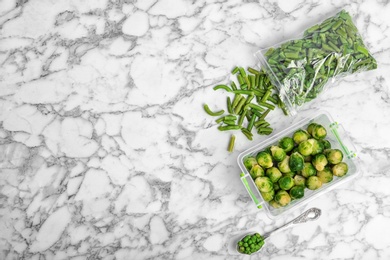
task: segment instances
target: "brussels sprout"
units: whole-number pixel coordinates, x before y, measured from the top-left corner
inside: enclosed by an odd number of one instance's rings
[[[298,151],[301,155],[306,156],[310,155],[312,154],[312,150],[313,146],[312,146],[311,142],[307,141],[305,141],[301,142],[298,146]]]
[[[328,162],[332,164],[336,164],[340,163],[343,159],[343,154],[340,150],[336,149],[330,149],[327,153],[326,155]]]
[[[324,139],[326,137],[327,133],[326,129],[321,125],[318,125],[318,124],[314,126],[312,130],[312,136],[316,139]]]
[[[277,146],[272,146],[270,149],[272,157],[275,161],[279,162],[283,160],[286,156],[286,152],[281,148]]]
[[[277,182],[273,184],[273,188],[275,192],[276,191],[280,190],[279,184]]]
[[[332,171],[333,175],[338,176],[336,177],[341,177],[345,175],[348,171],[348,165],[346,163],[342,162],[338,164],[337,164],[332,167]]]
[[[282,173],[279,170],[279,169],[275,167],[271,167],[266,170],[266,174],[274,184],[276,182],[282,177]]]
[[[312,151],[311,155],[315,155],[323,152],[324,151],[324,147],[322,143],[322,142],[312,138],[313,139],[309,139],[308,142],[310,142],[312,145]]]
[[[303,186],[295,186],[293,187],[292,187],[289,193],[291,198],[294,199],[299,199],[303,197],[304,195],[304,191],[305,187]]]
[[[316,123],[312,123],[310,124],[309,124],[307,128],[307,132],[311,135],[312,135],[312,131],[314,127],[314,126],[318,125]]]
[[[271,191],[267,192],[261,192],[261,194],[264,200],[268,202],[269,201],[271,201],[274,197],[274,195],[275,193],[273,189]]]
[[[282,190],[281,190],[277,192],[275,196],[275,200],[279,205],[284,206],[288,205],[291,201],[291,197],[290,196],[286,191]]]
[[[289,177],[293,178],[296,174],[295,172],[290,172],[286,173],[283,173],[282,177],[286,176]]]
[[[289,161],[289,166],[292,172],[293,170],[294,172],[302,170],[304,166],[304,159],[302,155],[297,152],[293,152],[295,153],[291,154]]]
[[[304,158],[304,162],[311,162],[312,160],[312,156],[310,155],[305,157]]]
[[[315,167],[317,171],[322,171],[324,168],[328,163],[328,162],[325,155],[323,154],[318,154],[314,156],[312,163],[314,167]]]
[[[284,176],[283,177],[279,179],[278,183],[280,188],[283,190],[287,190],[291,189],[294,185],[294,179],[292,177]]]
[[[279,142],[279,147],[280,147],[286,152],[287,152],[291,151],[294,147],[294,142],[292,138],[288,137],[286,137],[282,138]]]
[[[269,168],[273,166],[273,163],[272,158],[270,154],[264,151],[258,154],[257,159],[258,164],[264,168]]]
[[[305,164],[304,162],[304,167],[300,173],[303,177],[308,178],[308,177],[316,175],[317,172],[315,168],[311,163],[307,162]]]
[[[255,184],[261,193],[262,192],[271,192],[269,191],[273,190],[273,184],[271,180],[267,177],[259,177],[255,179]]]
[[[325,140],[320,140],[320,141],[323,145],[324,149],[330,149],[331,147],[331,143],[327,140],[323,139]]]
[[[291,157],[287,156],[286,156],[284,160],[278,163],[278,167],[281,172],[283,173],[287,173],[291,171],[289,165],[289,158]]]
[[[295,175],[294,178],[294,182],[295,186],[299,186],[300,185],[304,186],[305,184],[306,178],[302,177],[304,176],[299,175]]]
[[[253,157],[248,157],[244,159],[244,165],[248,170],[249,172],[255,164],[256,166],[257,164],[257,160]]]
[[[250,171],[250,174],[253,179],[257,179],[255,178],[260,177],[264,176],[264,171],[262,167],[260,165],[256,164],[257,165],[254,165]]]
[[[332,181],[333,179],[333,175],[331,170],[327,167],[325,167],[324,170],[318,172],[317,175],[317,176],[322,183],[327,183]]]
[[[313,176],[309,177],[306,181],[306,187],[311,190],[315,190],[321,187],[322,186],[322,182],[320,180],[317,176]]]
[[[307,132],[303,130],[300,130],[296,131],[293,135],[293,139],[296,144],[298,144],[304,141],[307,141],[309,138],[309,136]]]
[[[279,208],[282,206],[274,200],[271,200],[269,203],[269,205],[273,207],[274,208]]]

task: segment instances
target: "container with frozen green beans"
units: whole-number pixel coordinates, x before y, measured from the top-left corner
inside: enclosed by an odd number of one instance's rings
[[[288,110],[291,115],[295,114],[303,104],[312,100],[318,96],[325,88],[329,80],[333,81],[337,77],[377,68],[377,63],[364,44],[362,39],[348,12],[343,10],[334,16],[305,30],[302,38],[288,41],[273,47],[262,50],[257,53],[262,67],[269,76],[271,81],[279,90],[280,97],[286,105]]]

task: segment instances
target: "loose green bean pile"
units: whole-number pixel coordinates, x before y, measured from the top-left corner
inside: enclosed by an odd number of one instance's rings
[[[370,70],[377,68],[376,60],[372,57],[363,42],[361,37],[348,12],[344,10],[334,16],[326,20],[320,24],[315,25],[305,31],[303,39],[293,40],[284,43],[278,48],[270,48],[265,54],[265,59],[268,64],[267,71],[270,75],[272,83],[279,87],[283,88],[293,106],[300,106],[304,103],[316,98],[322,91],[329,79],[339,75],[351,74],[359,71]]]
[[[272,93],[275,89],[265,72],[256,70],[252,68],[248,68],[247,72],[241,67],[235,67],[231,73],[238,77],[239,89],[234,81],[231,82],[230,87],[227,85],[218,85],[213,88],[215,90],[223,89],[229,93],[233,93],[234,97],[227,97],[227,106],[228,114],[217,119],[216,122],[221,125],[217,128],[221,131],[236,130],[240,130],[249,140],[253,140],[252,131],[254,127],[259,135],[267,135],[271,134],[273,130],[265,119],[268,114],[277,107],[281,108],[286,116],[287,112],[285,105],[276,93]],[[211,111],[207,104],[204,104],[204,109],[210,116],[220,116],[224,114],[225,110]],[[228,148],[229,153],[233,151],[236,137],[232,134]],[[244,127],[245,118],[248,121]],[[256,100],[256,103],[251,102]]]

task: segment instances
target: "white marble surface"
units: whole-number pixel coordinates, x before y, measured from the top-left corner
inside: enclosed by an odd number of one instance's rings
[[[363,172],[359,179],[309,203],[323,210],[323,216],[317,221],[285,231],[271,238],[262,253],[252,258],[272,259],[390,259],[390,170],[385,170],[390,164],[390,98],[389,94],[390,66],[390,3],[386,1],[264,1],[260,3],[231,0],[191,1],[177,0],[107,1],[1,0],[0,8],[0,259],[237,259],[227,254],[226,243],[233,232],[255,227],[260,231],[269,231],[291,219],[291,215],[272,221],[260,210],[254,208],[238,177],[237,154],[265,138],[259,136],[251,143],[242,136],[238,137],[236,151],[230,155],[226,151],[229,134],[217,132],[212,119],[201,109],[204,101],[215,107],[225,102],[225,96],[211,90],[214,84],[225,81],[233,65],[255,65],[254,52],[260,48],[294,36],[308,26],[345,7],[353,14],[358,27],[379,65],[378,70],[347,77],[337,83],[306,110],[326,109],[346,128],[356,146]],[[271,120],[276,131],[282,130],[292,120],[275,111]]]

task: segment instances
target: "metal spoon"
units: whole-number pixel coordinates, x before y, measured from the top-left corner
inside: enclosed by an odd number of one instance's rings
[[[315,220],[319,218],[321,214],[321,210],[317,208],[311,208],[306,211],[296,218],[287,223],[280,227],[270,232],[269,232],[262,236],[264,240],[264,241],[274,234],[289,227]],[[248,233],[244,235],[239,238],[241,239],[235,240],[235,249],[237,253],[246,255],[238,250],[238,242],[246,236],[250,234],[252,235],[254,233]],[[257,251],[253,253],[258,253],[263,248],[265,244]]]

